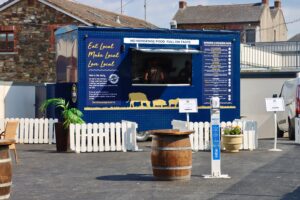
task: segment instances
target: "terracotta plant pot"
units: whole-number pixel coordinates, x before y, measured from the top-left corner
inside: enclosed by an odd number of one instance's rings
[[[55,123],[55,127],[56,143],[57,152],[67,152],[70,146],[69,137],[69,129],[65,129],[63,126],[63,123],[57,122],[59,123]]]
[[[222,141],[223,145],[225,148],[226,152],[232,152],[230,153],[239,152],[239,150],[241,146],[243,139],[243,135],[222,135]]]

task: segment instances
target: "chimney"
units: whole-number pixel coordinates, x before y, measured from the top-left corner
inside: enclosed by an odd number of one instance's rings
[[[281,8],[281,1],[279,0],[275,0],[274,5],[275,8]]]
[[[263,4],[267,6],[269,6],[269,0],[262,0],[262,4]]]
[[[185,9],[187,6],[187,2],[183,0],[182,0],[180,1],[179,2],[179,9]]]

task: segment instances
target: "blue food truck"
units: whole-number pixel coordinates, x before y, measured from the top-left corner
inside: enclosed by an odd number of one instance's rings
[[[170,128],[172,119],[185,120],[185,115],[178,112],[178,98],[197,98],[199,112],[191,115],[191,121],[209,121],[210,114],[210,100],[212,96],[219,96],[221,103],[221,120],[225,121],[240,118],[240,36],[238,32],[224,31],[151,29],[112,28],[66,26],[56,31],[56,61],[57,81],[55,88],[54,96],[65,98],[82,111],[86,122],[119,122],[123,120],[138,122],[139,131],[154,129]]]

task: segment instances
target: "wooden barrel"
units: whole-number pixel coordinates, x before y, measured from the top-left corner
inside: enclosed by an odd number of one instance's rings
[[[3,140],[0,140],[0,200],[5,199],[9,199],[10,195],[10,190],[12,183],[12,169],[11,158],[9,152],[9,145],[15,143],[15,140],[7,139]]]
[[[151,158],[152,164],[153,174],[157,179],[162,180],[186,180],[190,179],[191,175],[192,163],[192,151],[189,136],[190,132],[183,132],[188,134],[177,134],[178,135],[168,134],[161,134],[156,132],[153,136],[152,141],[152,147]]]

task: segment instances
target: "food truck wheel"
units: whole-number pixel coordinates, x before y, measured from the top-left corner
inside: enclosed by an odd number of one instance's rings
[[[143,132],[137,132],[137,136],[135,137],[137,137],[137,141],[140,142],[147,141],[150,137],[150,136],[149,132],[145,131],[141,131]]]

